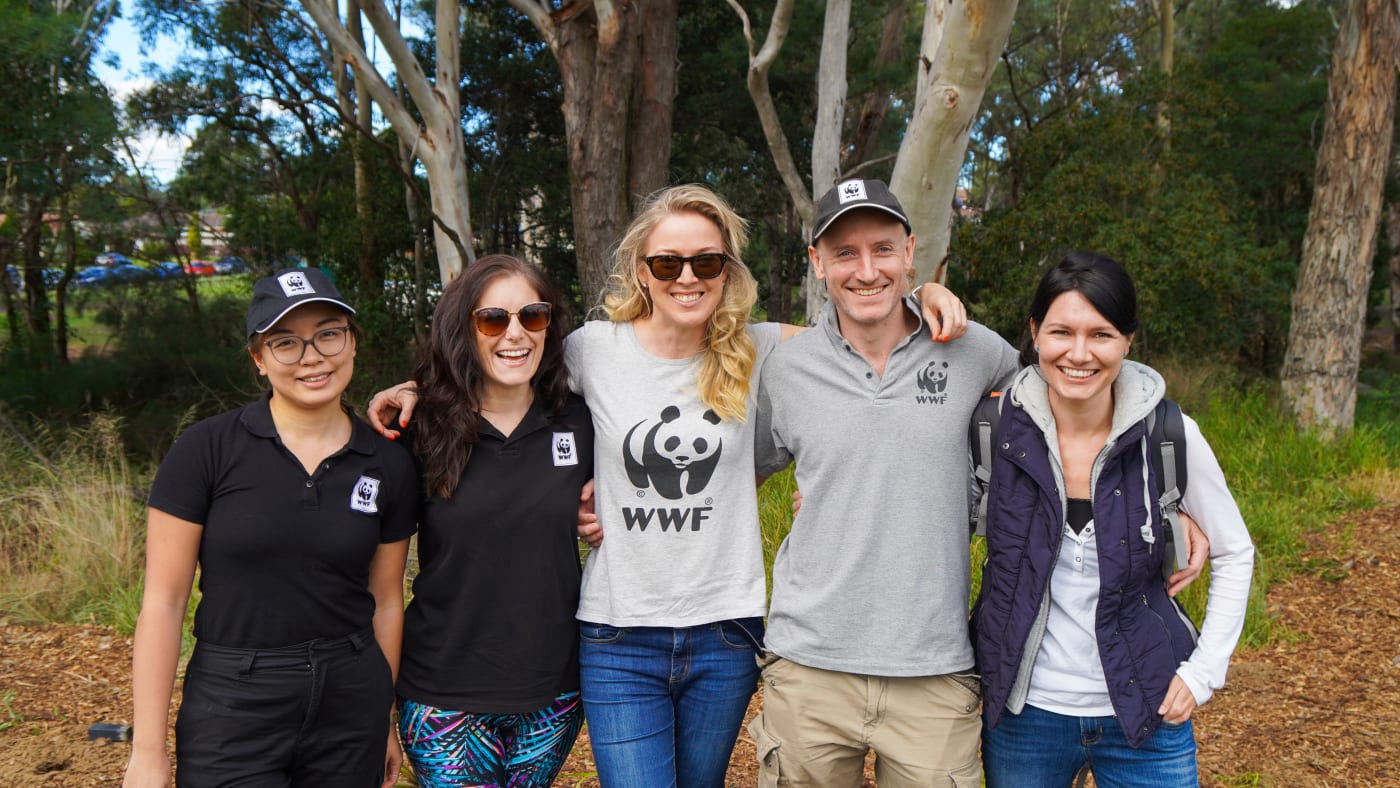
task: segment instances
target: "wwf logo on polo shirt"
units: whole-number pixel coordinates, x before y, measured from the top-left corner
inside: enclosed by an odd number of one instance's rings
[[[578,462],[578,453],[573,432],[555,432],[551,442],[554,467],[569,466],[576,466]]]
[[[362,475],[354,486],[351,496],[350,505],[353,510],[369,514],[374,514],[378,512],[377,499],[380,487],[380,480]]]
[[[942,404],[946,402],[947,396],[946,391],[949,379],[948,361],[930,361],[916,376],[916,386],[921,393],[916,393],[916,402],[923,404]]]

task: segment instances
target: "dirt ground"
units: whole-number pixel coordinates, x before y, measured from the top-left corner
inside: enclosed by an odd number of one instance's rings
[[[1235,655],[1227,687],[1196,714],[1201,783],[1208,786],[1400,787],[1400,506],[1353,515],[1312,540],[1306,558],[1314,569],[1274,588],[1268,607],[1291,636],[1286,643]],[[93,722],[129,722],[129,674],[130,640],[103,628],[75,626],[19,627],[0,622],[0,787],[117,785],[130,748],[125,742],[87,741],[87,730]],[[566,786],[597,786],[585,734],[557,783]],[[756,771],[752,742],[743,734],[728,773],[730,786],[754,786]]]

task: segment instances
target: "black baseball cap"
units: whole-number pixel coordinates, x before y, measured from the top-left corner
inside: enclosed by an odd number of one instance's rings
[[[322,302],[331,304],[353,315],[356,311],[347,304],[327,275],[318,268],[289,268],[259,280],[254,284],[252,300],[248,308],[246,319],[247,340],[269,329],[291,310],[305,303]]]
[[[910,222],[900,203],[885,183],[879,180],[853,179],[838,183],[821,196],[817,203],[810,244],[815,246],[817,239],[836,220],[850,211],[866,208],[882,211],[899,220],[908,232],[912,232]]]

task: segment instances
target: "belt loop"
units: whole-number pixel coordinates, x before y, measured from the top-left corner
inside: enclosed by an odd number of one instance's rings
[[[362,651],[374,638],[373,628],[352,633],[347,639],[353,649],[357,652]]]
[[[255,650],[250,649],[241,657],[239,666],[238,675],[239,679],[247,679],[251,673],[257,654]]]

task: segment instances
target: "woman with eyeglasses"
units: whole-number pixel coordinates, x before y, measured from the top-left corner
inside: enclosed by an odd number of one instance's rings
[[[402,665],[398,682],[400,734],[420,786],[550,786],[582,727],[575,613],[579,599],[580,567],[575,531],[581,489],[593,475],[593,428],[584,400],[569,391],[563,344],[570,322],[557,290],[539,268],[513,257],[493,254],[480,259],[444,289],[413,383],[419,399],[410,441],[422,470],[425,492],[418,546],[419,570],[405,617]]]
[[[389,727],[403,613],[403,576],[409,538],[416,528],[418,485],[412,458],[361,422],[341,402],[354,370],[356,335],[352,310],[326,276],[317,269],[289,269],[256,282],[245,322],[249,356],[272,390],[248,406],[196,423],[181,435],[159,468],[149,499],[145,585],[133,656],[134,732],[124,786],[169,786],[170,764],[166,753],[167,719],[181,646],[181,629],[197,567],[202,595],[193,622],[196,642],[186,673],[175,733],[177,786],[393,786],[402,756]]]
[[[619,243],[603,308],[609,320],[587,323],[570,335],[565,347],[571,387],[588,401],[596,434],[596,513],[608,537],[587,559],[578,609],[582,695],[592,749],[602,786],[722,786],[734,743],[759,676],[755,656],[761,651],[766,595],[755,481],[753,420],[748,418],[762,362],[777,344],[801,328],[748,321],[758,293],[753,275],[740,257],[746,238],[745,223],[720,197],[701,185],[682,185],[661,190],[647,200]],[[378,394],[369,409],[372,424],[401,406],[401,425],[413,411],[413,391],[401,387]],[[935,287],[927,300],[931,313],[961,314],[961,305],[944,289]]]

